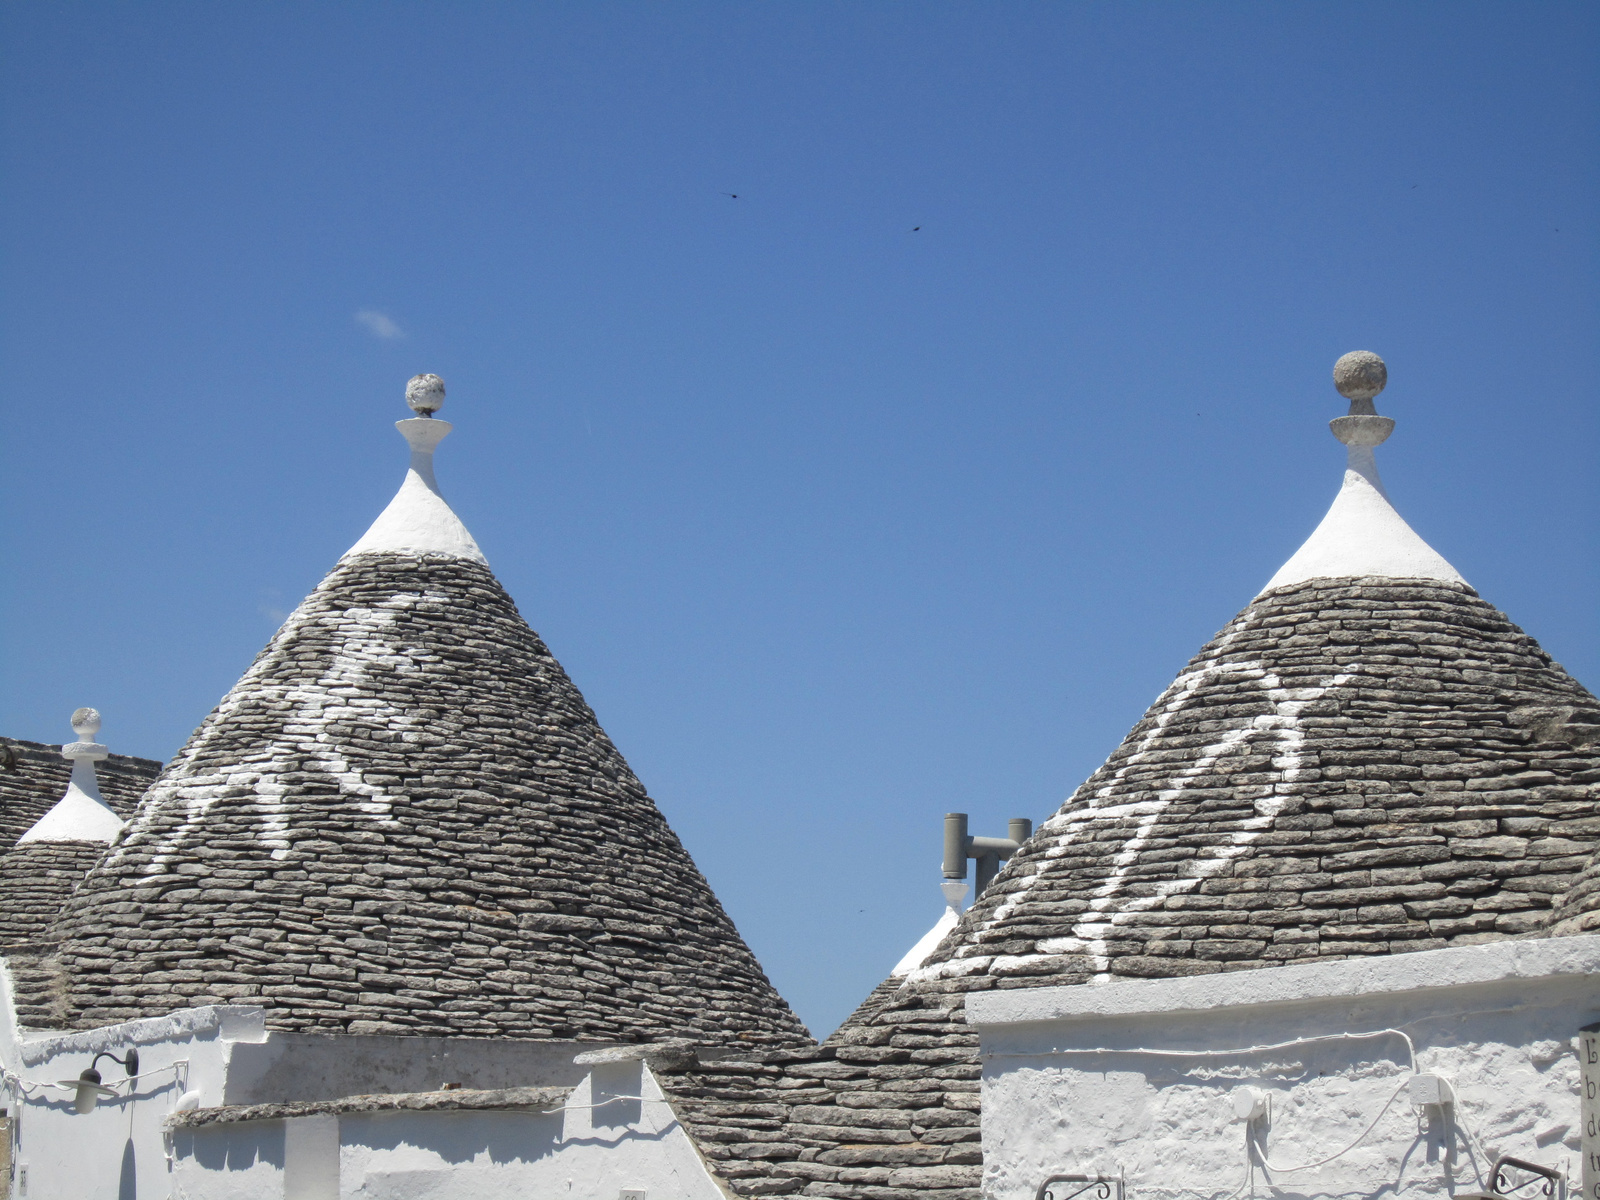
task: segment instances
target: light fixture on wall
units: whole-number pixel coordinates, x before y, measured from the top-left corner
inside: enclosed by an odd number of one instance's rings
[[[74,1107],[79,1114],[92,1113],[101,1098],[116,1098],[119,1094],[113,1089],[103,1085],[102,1077],[96,1068],[100,1058],[108,1057],[122,1065],[130,1078],[138,1074],[139,1056],[136,1049],[130,1049],[122,1059],[109,1052],[101,1052],[96,1055],[89,1068],[85,1069],[76,1080],[61,1080],[59,1086],[75,1089]]]

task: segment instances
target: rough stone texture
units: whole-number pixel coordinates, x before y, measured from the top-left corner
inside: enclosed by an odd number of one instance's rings
[[[25,997],[30,1012],[56,1012],[69,1027],[93,1027],[210,1003],[262,1004],[276,1030],[632,1040],[682,1036],[712,1045],[790,1046],[810,1039],[764,975],[691,860],[561,668],[484,565],[460,558],[375,552],[346,557],[296,611],[148,793],[123,836],[77,892],[52,934],[62,946],[36,969],[52,993]]]
[[[1600,843],[1600,751],[1593,736],[1600,703],[1468,586],[1427,580],[1361,578],[1300,583],[1261,595],[1202,650],[1105,763],[1023,847],[925,964],[885,998],[881,987],[824,1046],[661,1076],[675,1106],[723,1177],[739,1195],[811,1195],[853,1200],[979,1197],[978,1037],[964,1022],[965,996],[973,991],[1274,967],[1295,961],[1344,959],[1547,933],[1553,902],[1573,887]]]
[[[871,991],[852,1012],[833,1034],[826,1039],[826,1043],[833,1043],[853,1027],[866,1023],[891,1000],[905,982],[904,976],[889,976]]]
[[[0,945],[11,946],[34,941],[45,936],[70,897],[107,848],[102,842],[44,842],[40,841],[14,846],[0,857]]]
[[[1371,401],[1385,388],[1387,381],[1386,365],[1381,357],[1370,351],[1354,351],[1341,356],[1334,365],[1333,376],[1336,388],[1340,394],[1353,401]]]
[[[1596,852],[1574,884],[1561,899],[1551,914],[1549,926],[1551,934],[1567,935],[1600,931],[1600,852]]]
[[[675,1073],[657,1070],[657,1077],[681,1119],[718,1175],[739,1195],[818,1195],[846,1200],[908,1200],[912,1197],[979,1200],[982,1165],[979,1119],[980,1072],[976,1033],[965,1024],[961,996],[938,987],[910,989],[867,1021],[843,1027],[827,1044],[806,1050],[770,1053],[748,1062],[718,1062]]]
[[[559,1110],[571,1093],[571,1087],[518,1087],[505,1089],[480,1090],[458,1089],[427,1092],[361,1095],[334,1100],[215,1106],[175,1112],[165,1121],[168,1128],[200,1128],[205,1126],[267,1120],[278,1120],[318,1114],[345,1114],[396,1111]]]
[[[919,974],[926,976],[985,975],[999,985],[1186,974],[1419,949],[1543,931],[1554,901],[1571,887],[1600,842],[1595,731],[1600,703],[1468,586],[1434,581],[1319,580],[1261,595],[1191,662],[1112,756],[1010,862],[964,921],[959,945],[948,939]]]

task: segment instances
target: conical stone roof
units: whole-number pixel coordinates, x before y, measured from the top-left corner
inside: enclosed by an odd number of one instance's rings
[[[710,1063],[662,1081],[705,1152],[739,1195],[854,1194],[853,1188],[978,1200],[982,1175],[979,1038],[965,1019],[966,996],[981,991],[1252,969],[1600,929],[1600,702],[1473,589],[1392,510],[1371,452],[1393,424],[1371,412],[1372,387],[1356,422],[1334,426],[1352,450],[1344,484],[1327,518],[1282,571],[1185,667],[1102,766],[1035,832],[928,958],[898,989],[879,988],[825,1044],[744,1063]]]
[[[1045,823],[917,975],[925,979],[979,975],[1055,982],[1196,973],[1300,960],[1420,949],[1542,931],[1599,842],[1600,703],[1472,587],[1397,514],[1387,496],[1373,454],[1396,425],[1372,406],[1388,377],[1381,358],[1357,351],[1335,365],[1335,383],[1352,405],[1330,428],[1349,451],[1344,483],[1324,520],[1257,597],[1190,662],[1099,770]]]
[[[77,892],[55,931],[62,941],[53,973],[65,989],[51,1001],[68,1026],[94,1026],[214,1002],[265,1004],[270,1028],[309,1031],[639,1040],[677,1036],[715,1045],[784,1045],[808,1040],[674,834],[564,671],[522,617],[434,486],[430,455],[446,423],[425,419],[400,423],[418,455],[396,502],[292,615],[151,788],[120,840]]]
[[[1253,601],[1184,670],[1106,762],[1012,861],[969,915],[960,941],[935,954],[925,975],[1051,976],[1055,982],[1193,973],[1300,960],[1420,949],[1540,931],[1600,839],[1595,777],[1600,751],[1529,719],[1549,707],[1600,714],[1600,704],[1523,633],[1463,583],[1371,578],[1314,580],[1270,590]]]
[[[954,1200],[979,1200],[982,1168],[978,1033],[965,1022],[965,997],[976,991],[1230,971],[1321,959],[1342,959],[1600,928],[1600,866],[1580,875],[1600,844],[1600,749],[1591,740],[1600,705],[1525,634],[1465,585],[1426,579],[1368,577],[1306,581],[1259,595],[1180,674],[1102,767],[1024,845],[923,966],[880,987],[824,1045],[742,1063],[712,1063],[662,1080],[703,1151],[740,1195],[785,1196],[868,1184]]]

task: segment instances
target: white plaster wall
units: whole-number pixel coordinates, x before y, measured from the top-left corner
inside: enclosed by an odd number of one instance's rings
[[[1046,1176],[1065,1172],[1125,1174],[1130,1197],[1440,1196],[1488,1187],[1487,1166],[1501,1152],[1577,1172],[1579,1121],[1576,1030],[1600,1016],[1600,980],[1593,974],[1490,978],[1430,988],[1428,954],[1401,956],[1413,962],[1417,985],[1400,991],[1311,997],[1252,1004],[1252,972],[1220,977],[1214,1008],[1197,1010],[1157,1002],[1159,984],[1109,984],[1080,1006],[1086,1009],[1126,988],[1143,988],[1150,1002],[1101,1006],[1145,1011],[1090,1011],[1012,1024],[982,1024],[985,1194],[991,1200],[1030,1200]],[[1448,1120],[1440,1108],[1414,1108],[1405,1089],[1360,1146],[1325,1166],[1299,1171],[1268,1170],[1261,1163],[1292,1167],[1330,1155],[1354,1140],[1412,1074],[1403,1039],[1393,1035],[1361,1041],[1330,1041],[1246,1054],[1188,1058],[1135,1050],[1219,1050],[1390,1027],[1402,1028],[1416,1043],[1418,1070],[1451,1077],[1458,1100]],[[1254,1087],[1269,1096],[1271,1119],[1254,1125],[1256,1147],[1246,1146],[1246,1125],[1234,1118],[1230,1094],[1239,1087]],[[1338,966],[1358,983],[1368,964],[1352,961]],[[1173,992],[1198,981],[1172,980]]]
[[[337,1197],[346,1200],[615,1200],[623,1189],[640,1189],[648,1200],[726,1200],[649,1073],[636,1062],[599,1066],[577,1086],[564,1110],[548,1113],[507,1110],[412,1111],[398,1110],[340,1114],[337,1119],[339,1147]],[[297,1166],[292,1143],[286,1155],[283,1120],[204,1126],[175,1136],[177,1195],[185,1200],[286,1200],[286,1183],[293,1184]],[[645,1097],[593,1106],[612,1097]],[[323,1200],[318,1192],[287,1200]]]
[[[263,1014],[257,1007],[209,1007],[76,1033],[31,1033],[15,1028],[8,974],[0,972],[0,1064],[17,1083],[8,1084],[5,1103],[13,1118],[14,1159],[19,1175],[26,1167],[28,1200],[165,1200],[173,1190],[162,1125],[186,1090],[198,1091],[201,1103],[214,1104],[221,1100],[229,1053],[236,1043],[259,1041],[265,1037]],[[130,1082],[120,1065],[104,1058],[98,1066],[105,1083],[121,1095],[101,1100],[93,1113],[75,1112],[73,1091],[47,1085],[76,1078],[103,1049],[121,1058],[132,1047],[140,1051],[139,1077]],[[19,1177],[12,1194],[22,1196]]]

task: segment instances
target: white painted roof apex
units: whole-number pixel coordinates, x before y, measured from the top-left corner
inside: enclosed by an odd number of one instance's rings
[[[395,423],[411,448],[411,462],[399,491],[358,542],[343,557],[372,552],[434,554],[460,558],[488,565],[473,537],[440,494],[433,470],[433,451],[454,426],[431,415],[442,406],[445,393],[444,381],[436,375],[420,374],[407,381],[406,402],[420,416]]]
[[[1317,578],[1363,577],[1423,578],[1465,583],[1464,577],[1406,524],[1390,502],[1378,472],[1373,449],[1392,433],[1394,420],[1377,415],[1372,400],[1387,384],[1387,370],[1382,358],[1368,350],[1343,355],[1334,366],[1335,387],[1350,401],[1350,413],[1329,423],[1334,434],[1347,448],[1347,467],[1339,494],[1311,536],[1265,585],[1264,591]]]
[[[964,881],[944,880],[940,886],[945,898],[946,908],[935,923],[902,958],[890,972],[890,978],[900,978],[921,967],[950,930],[960,921],[960,903],[969,887]]]
[[[105,746],[93,741],[101,726],[100,714],[92,708],[79,708],[72,714],[71,725],[79,740],[63,745],[61,755],[73,763],[72,772],[65,792],[61,799],[18,839],[18,845],[29,842],[89,842],[110,844],[125,824],[103,799],[98,789],[95,763],[110,756]]]

